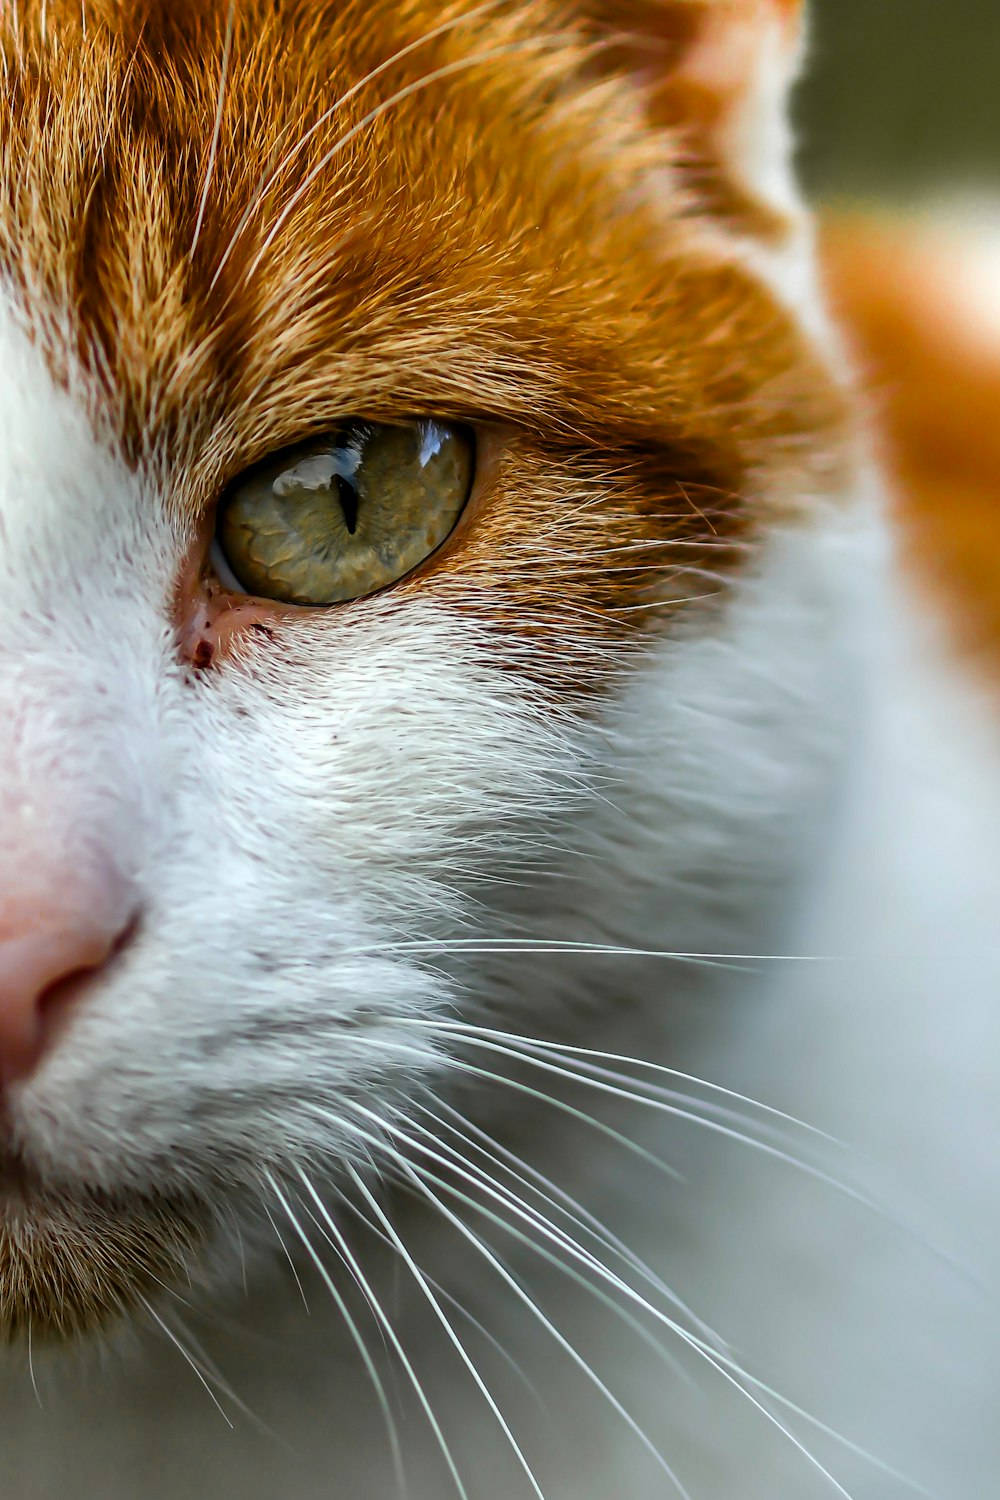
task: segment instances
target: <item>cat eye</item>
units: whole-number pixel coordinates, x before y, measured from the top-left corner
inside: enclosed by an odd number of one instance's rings
[[[458,425],[424,419],[397,426],[353,421],[327,435],[286,450],[240,477],[224,494],[218,513],[215,550],[219,574],[249,594],[289,604],[320,606],[361,598],[397,581],[429,557],[451,534],[466,504],[474,475],[475,449],[472,432]]]

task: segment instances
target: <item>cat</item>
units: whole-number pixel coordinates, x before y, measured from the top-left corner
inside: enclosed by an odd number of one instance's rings
[[[937,333],[981,340],[982,361],[942,358],[928,321],[964,268],[855,231],[824,250],[795,180],[787,98],[803,57],[805,19],[796,0],[85,0],[21,0],[3,9],[0,156],[0,1076],[0,1412],[4,1497],[289,1500],[334,1496],[574,1500],[985,1497],[996,1476],[997,1040],[1000,787],[988,520],[1000,467],[958,368],[988,408],[1000,340],[983,340],[992,271],[970,318],[950,308]],[[940,464],[905,462],[936,431]]]

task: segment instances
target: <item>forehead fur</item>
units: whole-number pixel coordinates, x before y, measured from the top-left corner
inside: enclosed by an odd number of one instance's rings
[[[387,421],[420,412],[504,427],[515,434],[541,492],[557,500],[543,465],[558,451],[583,479],[619,474],[618,516],[653,506],[678,531],[677,483],[686,484],[682,532],[715,538],[741,525],[747,478],[827,448],[840,408],[788,315],[733,256],[709,247],[683,176],[679,133],[653,126],[631,81],[606,67],[592,17],[548,0],[488,5],[284,0],[157,0],[145,5],[35,1],[4,20],[5,95],[0,173],[0,256],[57,368],[77,366],[128,456],[170,475],[171,504],[196,517],[232,476],[267,453],[356,414]],[[648,516],[625,542],[664,541]],[[500,537],[480,530],[495,555]]]

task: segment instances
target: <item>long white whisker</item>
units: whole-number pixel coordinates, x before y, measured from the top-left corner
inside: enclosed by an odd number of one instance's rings
[[[838,955],[757,954],[753,953],[709,952],[642,948],[626,945],[594,943],[520,937],[489,939],[476,937],[467,939],[413,940],[349,950],[360,953],[373,951],[454,952],[469,951],[474,957],[491,953],[520,955],[525,954],[553,955],[614,956],[694,963],[703,962],[713,964],[746,963],[806,965],[852,964],[852,958]]]
[[[829,1483],[844,1500],[853,1500],[850,1494],[795,1435],[790,1431],[751,1392],[746,1390],[713,1352],[674,1320],[651,1304],[632,1288],[569,1240],[565,1246],[576,1259],[581,1259],[622,1293],[670,1330],[711,1366],[778,1430]],[[424,1167],[406,1162],[407,1174],[420,1179],[430,1178],[435,1184],[516,1237],[521,1242],[585,1287],[591,1286],[556,1256],[460,1190]],[[558,1243],[567,1237],[552,1233],[552,1225],[542,1231]],[[444,1163],[453,1171],[458,1170],[453,1163]],[[514,1203],[508,1202],[506,1206],[513,1209]]]
[[[672,952],[644,952],[637,949],[595,946],[591,948],[511,940],[505,944],[477,944],[474,939],[463,942],[443,940],[431,943],[402,943],[395,945],[379,945],[379,953],[400,952],[418,954],[425,952],[437,957],[455,954],[464,957],[506,957],[601,956],[656,959],[705,970],[721,970],[729,974],[753,973],[748,961],[742,965],[736,956],[727,955],[721,956]],[[556,853],[579,854],[571,845],[549,845]]]
[[[472,1123],[444,1101],[437,1100],[438,1107],[464,1127],[459,1129],[417,1102],[410,1107],[416,1108],[507,1172],[519,1183],[538,1193],[544,1202],[567,1216],[570,1222],[595,1237],[603,1247],[617,1256],[691,1322],[711,1344],[727,1349],[724,1343],[660,1277],[607,1226],[576,1199],[546,1176]]]
[[[214,174],[221,136],[225,91],[230,64],[234,32],[236,0],[230,0],[221,68],[217,105],[207,167],[191,246],[189,252],[189,259],[193,259],[200,237]]]
[[[633,1269],[681,1313],[706,1335],[706,1342],[724,1349],[728,1346],[705,1324],[652,1271],[603,1225],[554,1184],[550,1184],[554,1195],[564,1198],[581,1211],[579,1215],[562,1208],[549,1193],[539,1193],[542,1201],[565,1216],[571,1224],[592,1236],[605,1249],[609,1249]],[[588,1291],[606,1306],[636,1334],[671,1370],[677,1377],[690,1384],[690,1378],[679,1362],[650,1331],[599,1287],[588,1283]],[[496,1164],[499,1160],[457,1129],[455,1134]],[[518,1182],[534,1191],[539,1192],[526,1178],[500,1162],[501,1167]],[[423,1111],[447,1129],[446,1123],[428,1111]],[[597,1227],[589,1228],[588,1219]],[[524,1164],[527,1172],[532,1172],[531,1168]]]
[[[598,1218],[563,1188],[479,1128],[443,1100],[437,1100],[438,1108],[460,1124],[452,1124],[415,1101],[410,1105],[459,1140],[530,1193],[535,1193],[547,1207],[564,1216],[570,1224],[592,1238],[645,1281],[703,1332],[710,1342],[717,1337],[655,1272]]]
[[[435,1059],[439,1064],[443,1062],[449,1070],[503,1086],[563,1113],[612,1140],[623,1149],[675,1182],[682,1181],[681,1175],[669,1164],[604,1121],[572,1105],[555,1095],[533,1087],[524,1082],[476,1065],[465,1060],[448,1056]],[[374,1048],[383,1048],[397,1052],[409,1050],[384,1039],[366,1038],[365,1045]],[[332,1121],[336,1118],[319,1108],[319,1113]]]
[[[827,1187],[909,1236],[943,1265],[980,1290],[988,1290],[970,1268],[867,1193],[807,1161],[746,1134],[729,1129],[695,1112],[695,1106],[705,1111],[711,1107],[706,1101],[683,1095],[687,1107],[671,1106],[645,1094],[631,1091],[634,1080],[627,1078],[628,1093],[578,1071],[574,1053],[587,1051],[484,1028],[467,1027],[459,1021],[409,1017],[398,1019],[398,1024],[432,1034],[441,1031],[472,1040],[475,1031],[512,1039],[511,1058],[562,1074],[567,1079],[602,1092],[616,1094],[642,1106],[678,1116],[737,1141],[791,1167]],[[678,1182],[681,1175],[666,1162],[601,1119],[575,1107],[554,1094],[530,1086],[523,1081],[446,1054],[434,1054],[437,1065],[516,1091],[569,1115],[615,1141],[619,1146]],[[622,1058],[623,1062],[689,1080],[701,1087],[747,1103],[762,1112],[800,1127],[804,1132],[844,1152],[848,1149],[836,1139],[803,1122],[750,1098],[732,1092],[692,1075],[679,1074],[640,1059]],[[566,1069],[558,1069],[534,1056],[531,1050],[559,1052],[566,1051]],[[383,1039],[369,1038],[365,1045],[395,1049],[399,1045]]]
[[[407,1145],[459,1175],[467,1182],[485,1192],[502,1206],[512,1212],[583,1264],[599,1273],[617,1289],[627,1289],[643,1310],[652,1311],[651,1305],[606,1268],[603,1263],[593,1256],[563,1231],[512,1193],[498,1185],[484,1173],[475,1168],[457,1153],[445,1147],[449,1155],[443,1158],[437,1150],[427,1147],[407,1136],[405,1132],[385,1122],[381,1122],[384,1128]],[[398,1168],[413,1169],[430,1178],[441,1187],[452,1193],[538,1252],[539,1248],[534,1242],[521,1235],[506,1221],[493,1214],[481,1204],[476,1203],[451,1184],[444,1181],[424,1167],[407,1161],[394,1150],[392,1159]],[[605,1394],[630,1424],[675,1483],[679,1482],[648,1438],[602,1385]],[[623,1310],[591,1283],[579,1278],[590,1294],[611,1307],[621,1316]],[[626,1321],[657,1349],[657,1353],[665,1357],[665,1351],[626,1314]],[[377,1145],[376,1139],[361,1129],[359,1133],[368,1145]],[[517,1287],[522,1298],[531,1308],[536,1306],[523,1288]],[[516,1280],[507,1268],[503,1268],[505,1279],[517,1286]],[[552,1334],[563,1344],[563,1337],[552,1327]],[[569,1274],[569,1269],[561,1261],[554,1262]],[[663,1317],[667,1326],[673,1327],[672,1321]],[[370,1112],[362,1109],[363,1114],[374,1119]]]
[[[340,1292],[285,1195],[272,1174],[268,1171],[266,1179],[319,1274],[345,1324],[361,1358],[366,1373],[373,1387],[387,1430],[397,1474],[402,1474],[402,1460],[397,1428],[380,1376],[363,1337]]]
[[[372,1296],[369,1282],[359,1278],[352,1265],[344,1256],[338,1241],[331,1237],[329,1230],[330,1215],[326,1206],[319,1197],[313,1185],[299,1167],[299,1173],[318,1211],[318,1215],[308,1204],[303,1204],[302,1207],[325,1241],[333,1250],[354,1282],[375,1318],[381,1340],[385,1349],[389,1353],[389,1347],[384,1334]],[[338,1197],[347,1202],[344,1193],[338,1189]]]
[[[496,7],[500,0],[487,0],[487,2],[472,10],[453,17],[421,35],[418,39],[401,48],[377,65],[339,96],[333,105],[329,106],[299,138],[260,185],[251,203],[241,218],[212,278],[210,290],[214,289],[243,232],[278,179],[302,152],[317,133],[359,93],[391,68],[424,46],[465,24],[475,21]]]
[[[449,1304],[469,1324],[509,1367],[529,1392],[538,1406],[544,1406],[543,1398],[527,1374],[501,1342],[458,1298],[424,1269],[424,1275],[438,1297]],[[369,1233],[390,1249],[394,1249],[388,1236],[366,1216],[360,1205],[338,1189],[343,1206],[354,1215]]]
[[[524,1454],[499,1406],[451,1324],[426,1280],[410,1254],[404,1242],[375,1198],[353,1167],[348,1163],[348,1172],[356,1189],[362,1196],[392,1242],[472,1378],[498,1424],[538,1500],[546,1499]]]
[[[596,1068],[598,1063],[612,1063],[625,1067],[632,1067],[686,1084],[691,1084],[738,1104],[745,1105],[782,1124],[792,1126],[829,1145],[842,1146],[835,1138],[800,1119],[741,1093],[691,1074],[641,1058],[532,1037],[451,1019],[402,1017],[400,1024],[471,1036],[479,1036],[534,1053],[552,1053],[565,1062],[572,1060],[574,1066],[590,1066],[597,1076],[607,1076],[610,1081],[637,1085],[673,1103],[695,1103],[692,1098],[667,1089],[660,1095],[655,1085],[617,1073],[606,1074]]]
[[[710,1354],[712,1359],[725,1366],[741,1381],[745,1381],[847,1451],[860,1458],[877,1470],[901,1484],[926,1500],[937,1500],[933,1493],[907,1475],[896,1469],[795,1403],[789,1398],[754,1376],[731,1357],[716,1350],[702,1350]],[[694,1344],[700,1343],[696,1336],[691,1335]]]
[[[219,1401],[208,1380],[189,1351],[148,1300],[140,1292],[139,1299],[149,1315],[178,1351],[194,1373],[224,1420],[230,1428],[234,1428],[234,1424]]]
[[[576,1071],[577,1063],[570,1057],[565,1068],[558,1068],[517,1047],[508,1054],[512,1059],[533,1063],[544,1071],[557,1073],[566,1079],[701,1126],[710,1132],[740,1143],[809,1177],[901,1231],[952,1271],[981,1290],[985,1290],[979,1278],[964,1264],[882,1203],[840,1176],[835,1176],[803,1158],[694,1111],[692,1105],[707,1109],[705,1102],[692,1099],[683,1107],[632,1090],[633,1079],[625,1080],[630,1086],[627,1090]],[[773,1112],[820,1140],[845,1151],[843,1144],[793,1117]],[[676,1178],[678,1174],[619,1132],[613,1132],[621,1142]],[[482,1076],[505,1086],[521,1091],[525,1085],[502,1074],[482,1070]],[[538,1097],[560,1108],[566,1103],[553,1095],[540,1092]],[[473,1066],[449,1057],[448,1065],[473,1073]],[[611,1127],[592,1116],[583,1115],[591,1125],[606,1132]],[[748,1098],[746,1102],[767,1113],[769,1107]],[[406,1018],[400,1024],[421,1024],[416,1018]],[[717,1087],[698,1079],[692,1079],[707,1088]],[[436,1023],[427,1021],[427,1029],[432,1029]],[[454,1027],[459,1023],[447,1022],[446,1026]]]
[[[308,1301],[303,1286],[293,1259],[269,1207],[265,1203],[264,1211],[270,1223],[279,1244],[288,1262],[289,1266],[302,1300],[307,1316],[310,1312]]]
[[[187,1350],[197,1367],[211,1384],[226,1397],[261,1431],[280,1442],[275,1432],[242,1399],[222,1374],[218,1367],[188,1326],[178,1317],[176,1322],[183,1336]]]
[[[715,1331],[709,1328],[651,1272],[647,1278],[702,1331],[702,1337],[690,1332],[691,1343],[698,1346],[698,1352],[710,1354],[741,1380],[745,1381],[846,1450],[928,1500],[935,1500],[934,1495],[911,1478],[888,1464],[749,1372],[733,1358],[728,1346]],[[677,1362],[654,1335],[606,1292],[570,1267],[548,1255],[544,1256],[621,1319],[681,1378],[690,1379]],[[500,1218],[487,1213],[487,1217],[513,1235],[519,1242],[539,1251],[540,1248]],[[624,1246],[630,1259],[637,1269],[648,1271]],[[486,1213],[481,1204],[477,1205],[479,1212]]]
[[[292,195],[276,218],[247,271],[245,282],[251,281],[284,225],[316,181],[338,154],[372,124],[402,102],[430,86],[478,66],[543,45],[541,38],[485,50],[450,62],[406,85],[367,113],[356,125],[342,135],[323,155]]]
[[[482,1256],[604,1397],[655,1460],[684,1500],[693,1499],[674,1471],[632,1415],[579,1352],[507,1270],[486,1244],[445,1205],[429,1186],[426,1178],[437,1181],[432,1175],[417,1170],[400,1158],[400,1168],[418,1190],[437,1210]]]
[[[706,1361],[777,1429],[829,1482],[845,1500],[853,1500],[849,1493],[795,1435],[786,1428],[775,1415],[745,1388],[708,1347],[646,1298],[563,1231],[508,1190],[500,1188],[492,1179],[454,1152],[443,1155],[387,1121],[379,1120],[369,1111],[355,1103],[354,1108],[422,1156],[426,1156],[486,1194],[589,1269],[673,1333]],[[508,1232],[515,1234],[539,1254],[544,1248],[465,1194],[453,1184],[439,1177],[424,1166],[408,1162],[396,1152],[397,1163],[431,1178],[443,1190],[451,1193],[476,1211],[484,1214]],[[569,1270],[562,1261],[546,1252],[546,1257],[565,1271]],[[373,1136],[368,1143],[379,1145]]]
[[[457,1491],[462,1500],[470,1500],[441,1427],[422,1385],[389,1318],[367,1280],[342,1231],[332,1216],[328,1215],[327,1220],[330,1233],[335,1237],[342,1254],[358,1281],[366,1285],[369,1303],[377,1312],[378,1319],[389,1341],[396,1353],[420,1403]]]
[[[29,1315],[27,1339],[27,1356],[30,1382],[39,1408],[44,1409],[36,1377],[33,1356],[33,1324]]]
[[[793,1168],[877,1212],[882,1213],[877,1205],[860,1192],[808,1162],[776,1146],[687,1108],[582,1074],[543,1059],[519,1048],[511,1048],[489,1040],[468,1035],[465,1039],[468,1044],[514,1060],[527,1062],[545,1072],[568,1081],[582,1083],[603,1094],[640,1104],[672,1117],[695,1123],[705,1130],[743,1145]]]
[[[532,1227],[541,1230],[544,1234],[590,1268],[609,1278],[618,1290],[627,1287],[632,1296],[645,1308],[650,1305],[640,1295],[562,1228],[555,1224],[537,1208],[527,1203],[504,1184],[499,1183],[486,1172],[470,1161],[454,1148],[414,1122],[410,1122],[410,1128],[418,1132],[423,1140],[416,1140],[405,1131],[389,1122],[382,1121],[383,1128],[412,1149],[436,1162],[439,1166],[456,1172],[468,1183],[479,1188],[497,1203],[513,1212]],[[362,1110],[370,1119],[372,1112]]]

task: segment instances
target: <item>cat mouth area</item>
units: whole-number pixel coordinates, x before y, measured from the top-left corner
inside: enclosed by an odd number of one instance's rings
[[[148,1306],[151,1299],[186,1276],[188,1261],[206,1242],[208,1214],[197,1203],[133,1195],[114,1196],[52,1188],[34,1179],[21,1165],[0,1155],[0,1345],[74,1342],[108,1330],[128,1313]]]

